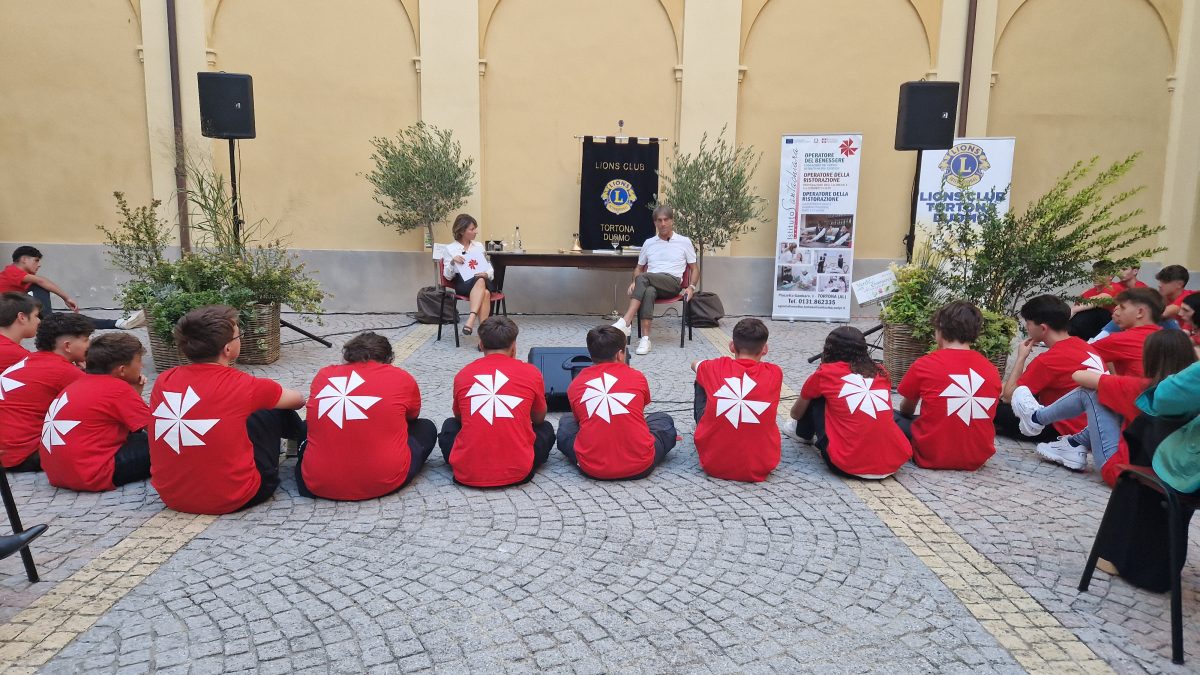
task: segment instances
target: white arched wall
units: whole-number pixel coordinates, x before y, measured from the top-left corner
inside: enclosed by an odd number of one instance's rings
[[[903,257],[901,238],[907,230],[914,153],[893,151],[898,92],[900,83],[922,78],[930,66],[931,52],[922,20],[915,7],[905,0],[862,3],[815,0],[771,0],[762,9],[746,39],[743,60],[746,71],[739,101],[738,140],[763,154],[754,182],[760,195],[768,200],[763,221],[757,224],[758,229],[734,243],[730,251],[736,256],[771,256],[775,245],[781,135],[788,133],[863,132],[856,254],[860,260]],[[854,27],[843,32],[832,28],[838,26]]]
[[[575,134],[617,134],[617,121],[624,118],[627,135],[670,137],[674,134],[677,97],[674,70],[678,52],[670,18],[661,3],[642,0],[558,0],[552,4],[535,0],[502,0],[491,15],[482,46],[486,67],[482,82],[483,182],[484,210],[480,223],[487,238],[506,238],[518,224],[527,248],[569,248],[578,226],[580,146]],[[670,147],[663,147],[663,165]]]
[[[375,220],[382,208],[373,201],[371,185],[360,175],[372,169],[370,138],[391,135],[419,120],[417,76],[412,61],[417,56],[416,39],[406,8],[396,0],[357,1],[352,12],[339,3],[316,0],[224,0],[214,13],[209,46],[215,53],[216,69],[253,75],[257,139],[241,141],[240,186],[250,221],[265,217],[298,248],[395,251],[420,249],[421,237],[418,231],[401,236]],[[222,140],[213,144],[214,164],[227,174],[227,144]]]
[[[998,40],[994,64],[996,74],[989,114],[988,135],[1017,137],[1013,184],[1013,205],[1018,211],[1047,190],[1073,163],[1099,154],[1103,167],[1139,150],[1143,156],[1118,188],[1125,190],[1141,184],[1147,188],[1126,204],[1146,211],[1138,221],[1157,223],[1160,211],[1170,99],[1166,78],[1172,74],[1173,54],[1168,32],[1155,7],[1146,0],[1109,0],[1102,11],[1094,11],[1095,4],[1086,0],[1028,0],[1015,9]]]

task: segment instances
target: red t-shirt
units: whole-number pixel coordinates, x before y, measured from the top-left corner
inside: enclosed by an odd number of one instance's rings
[[[531,418],[531,413],[544,413],[547,409],[543,379],[536,367],[503,354],[489,354],[467,365],[454,378],[453,414],[463,424],[451,451],[450,460],[456,481],[469,486],[492,487],[514,484],[525,479],[533,470],[533,446],[535,438]]]
[[[79,491],[104,491],[113,489],[114,457],[131,432],[146,428],[152,419],[149,408],[129,383],[109,375],[86,374],[67,386],[51,404],[43,424],[39,449],[41,464],[51,485]]]
[[[584,474],[598,479],[619,479],[637,475],[646,471],[654,462],[654,441],[644,417],[644,409],[651,401],[648,382],[642,373],[623,363],[612,362],[594,365],[581,371],[571,383],[567,391],[573,412],[580,426],[574,445],[579,467]]]
[[[1030,361],[1018,380],[1018,385],[1028,387],[1041,404],[1048,406],[1077,387],[1072,377],[1073,373],[1080,370],[1089,370],[1100,373],[1105,372],[1103,359],[1083,340],[1076,337],[1070,337],[1056,343],[1047,350]],[[1072,435],[1087,427],[1087,418],[1085,414],[1072,419],[1055,422],[1052,426],[1062,435]]]
[[[1112,294],[1113,284],[1105,284],[1091,287],[1080,294],[1082,299],[1088,299],[1101,294]],[[1111,314],[1115,305],[1111,299],[1116,295],[1112,295],[1104,304],[1100,304],[1092,305],[1092,308],[1097,308],[1106,310]]]
[[[150,436],[151,482],[165,504],[176,511],[217,515],[236,511],[254,496],[261,484],[246,427],[247,418],[256,411],[273,408],[280,399],[283,387],[274,381],[257,378],[231,367],[208,363],[175,367],[160,375],[155,383],[150,402],[154,418]]]
[[[318,496],[340,500],[359,500],[375,498],[395,491],[407,478],[411,462],[407,428],[408,420],[416,418],[421,409],[421,396],[417,383],[409,373],[392,365],[375,362],[361,362],[324,367],[314,378],[307,406],[308,438],[302,465],[303,478],[308,489]]]
[[[51,403],[66,386],[84,375],[83,371],[63,357],[53,352],[38,351],[30,354],[0,373],[0,464],[7,468],[19,465],[37,450],[45,416]]]
[[[18,343],[1,334],[0,336],[0,371],[7,369],[22,359],[29,356],[30,352]]]
[[[0,293],[7,292],[11,292],[26,293],[32,284],[24,282],[25,277],[29,275],[29,273],[13,264],[4,267],[0,274]]]
[[[907,399],[921,402],[920,414],[912,424],[914,462],[923,468],[977,470],[995,453],[993,422],[1001,389],[1001,381],[996,367],[982,355],[974,350],[954,349],[940,349],[917,359],[898,386],[898,392]]]
[[[1119,281],[1110,284],[1104,292],[1110,295],[1115,300],[1118,294],[1126,290],[1129,290],[1133,288],[1144,288],[1149,287],[1145,283],[1135,280],[1133,286],[1127,286],[1123,283]]]
[[[1183,299],[1195,292],[1190,290],[1184,289],[1180,293],[1177,297],[1170,301],[1166,303],[1166,306],[1181,306]]]
[[[702,361],[696,367],[696,382],[704,389],[707,399],[704,413],[696,428],[694,438],[701,466],[710,475],[722,479],[752,482],[763,482],[781,460],[781,438],[776,419],[783,377],[782,370],[775,364],[746,359],[721,357]]]
[[[1116,375],[1128,375],[1140,377],[1144,375],[1142,359],[1144,343],[1151,333],[1160,330],[1160,326],[1151,324],[1135,327],[1111,334],[1091,344],[1096,353],[1107,363],[1112,362]]]
[[[883,476],[893,473],[913,456],[910,444],[894,421],[890,396],[890,384],[886,372],[881,368],[875,377],[867,378],[852,372],[847,362],[822,363],[805,382],[800,393],[801,398],[809,400],[825,398],[825,428],[829,441],[826,451],[834,465],[849,474],[860,476]]]
[[[1123,420],[1118,450],[1101,468],[1102,479],[1111,486],[1114,486],[1119,475],[1118,464],[1129,464],[1129,449],[1123,433],[1141,413],[1136,404],[1137,399],[1149,384],[1149,380],[1142,377],[1111,375],[1105,375],[1100,378],[1097,390],[1099,403],[1122,416]]]

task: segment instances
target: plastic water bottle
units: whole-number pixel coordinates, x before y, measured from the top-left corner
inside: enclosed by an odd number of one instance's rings
[[[514,242],[515,250],[519,251],[523,251],[523,243],[521,239],[519,225],[515,226],[514,238]]]

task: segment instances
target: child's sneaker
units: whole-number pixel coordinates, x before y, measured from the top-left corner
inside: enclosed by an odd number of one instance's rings
[[[1014,413],[1020,420],[1019,428],[1022,434],[1029,437],[1039,436],[1046,426],[1033,421],[1033,414],[1044,407],[1036,399],[1029,388],[1025,386],[1019,386],[1014,390],[1011,400],[1011,406]]]
[[[1072,445],[1066,436],[1062,436],[1056,441],[1037,444],[1036,451],[1041,457],[1075,471],[1083,471],[1087,465],[1087,451],[1081,446]]]
[[[788,418],[783,428],[783,433],[795,441],[806,444],[812,444],[812,438],[802,438],[797,432],[798,420]]]

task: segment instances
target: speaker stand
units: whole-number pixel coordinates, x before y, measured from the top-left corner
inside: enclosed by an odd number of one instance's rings
[[[296,332],[311,340],[319,343],[328,348],[332,348],[332,343],[287,321],[280,319],[280,325]]]
[[[240,217],[239,212],[239,201],[237,185],[237,174],[235,154],[235,139],[228,139],[231,193],[232,193],[232,222],[234,238],[235,243],[239,249],[243,247],[241,236],[241,226],[243,222]]]
[[[904,244],[906,253],[906,262],[911,263],[913,259],[916,235],[916,221],[918,209],[919,193],[919,185],[922,166],[923,150],[916,150],[916,155],[915,170],[912,188],[910,204],[910,213],[908,233],[902,240]]]

